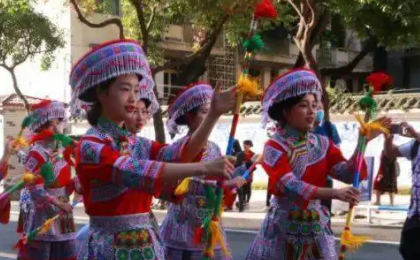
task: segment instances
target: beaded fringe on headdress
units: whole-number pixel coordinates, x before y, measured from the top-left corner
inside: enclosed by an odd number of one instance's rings
[[[169,119],[166,124],[169,133],[174,135],[179,133],[179,127],[176,123],[176,120],[187,114],[191,110],[202,105],[210,102],[213,94],[213,90],[211,86],[203,84],[199,84],[192,87],[187,90],[179,95],[172,103],[169,108]]]
[[[73,113],[79,113],[84,110],[83,107],[88,107],[88,104],[79,101],[80,96],[92,87],[111,79],[122,75],[133,74],[141,75],[143,84],[153,89],[154,83],[146,56],[137,42],[128,40],[119,40],[105,43],[85,55],[74,67],[70,76],[70,84],[72,88],[72,99],[71,104]]]
[[[291,98],[307,94],[315,94],[318,100],[320,100],[322,93],[322,88],[320,83],[317,77],[313,71],[301,69],[288,72],[277,79],[272,83],[266,91],[262,103],[263,110],[262,113],[262,123],[264,128],[271,120],[268,114],[269,110],[273,104],[278,103]]]
[[[35,119],[33,123],[31,124],[30,129],[33,132],[37,130],[43,125],[49,121],[55,119],[66,119],[66,112],[63,104],[59,102],[55,101],[54,101],[44,107],[39,108],[35,109],[33,113],[34,113]]]

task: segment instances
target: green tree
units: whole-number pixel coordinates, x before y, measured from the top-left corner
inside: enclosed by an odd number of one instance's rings
[[[302,66],[306,64],[308,67],[315,70],[321,78],[328,76],[339,78],[347,74],[351,73],[361,60],[369,53],[379,46],[387,48],[412,48],[418,45],[420,34],[420,2],[413,0],[401,0],[397,1],[393,0],[328,0],[324,1],[314,0],[285,0],[281,3],[292,7],[295,14],[295,19],[296,29],[291,31],[295,41],[301,53],[296,61],[295,66]],[[328,29],[328,25],[332,22],[332,18],[335,18],[335,23],[339,18],[345,28],[355,31],[360,39],[365,43],[363,48],[359,54],[354,57],[354,59],[344,66],[319,68],[319,64],[315,60],[312,53],[314,46],[319,43],[323,35],[331,34],[331,29]],[[325,106],[328,115],[328,96],[324,94],[325,100],[324,108]]]
[[[28,0],[0,0],[0,66],[9,72],[13,81],[13,87],[18,96],[22,99],[28,112],[30,108],[28,103],[21,91],[20,91],[15,72],[16,67],[28,60],[32,59],[38,55],[41,55],[42,59],[41,69],[45,70],[49,69],[54,59],[54,51],[64,46],[64,42],[60,30],[45,16],[35,11]]]
[[[197,80],[206,70],[206,62],[218,38],[223,32],[226,36],[228,44],[235,47],[248,30],[254,6],[259,0],[162,0],[158,1],[148,0],[121,0],[122,17],[109,20],[99,24],[94,24],[88,21],[89,13],[107,9],[106,5],[98,5],[92,0],[70,0],[78,15],[80,21],[86,25],[95,28],[107,26],[113,24],[120,28],[120,37],[133,38],[139,40],[148,56],[154,76],[157,72],[171,69],[178,73],[178,80],[175,85],[186,85]],[[187,53],[180,58],[172,59],[165,59],[165,51],[161,44],[165,33],[171,24],[186,25],[191,25],[202,34],[195,43],[194,51]],[[157,111],[154,117],[156,140],[161,142],[165,141],[161,111]],[[282,19],[273,22],[266,22],[262,24],[263,31],[281,23],[283,18],[291,17],[284,15]]]

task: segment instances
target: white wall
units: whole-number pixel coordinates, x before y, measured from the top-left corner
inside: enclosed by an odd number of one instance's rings
[[[258,118],[252,119],[253,120],[247,119],[239,123],[236,135],[241,144],[244,140],[249,139],[253,141],[254,145],[253,150],[257,153],[262,153],[264,144],[268,138],[266,129],[262,129]],[[340,148],[346,158],[350,158],[353,153],[357,143],[358,133],[358,124],[354,121],[347,122],[337,121],[335,123],[341,138],[342,138],[342,144]],[[210,137],[210,140],[215,141],[220,147],[225,154],[230,127],[230,123],[229,119],[223,119],[217,124]],[[365,156],[371,156],[375,157],[375,164],[374,175],[376,176],[379,166],[379,161],[380,155],[383,149],[383,135],[370,142],[366,149]],[[398,179],[398,186],[411,186],[411,165],[409,161],[401,157],[398,161],[399,161],[401,169],[400,177]],[[254,175],[254,181],[259,182],[267,182],[267,174],[259,167]],[[154,139],[154,132],[153,125],[149,125],[142,131],[141,135],[149,138]],[[409,139],[398,136],[394,136],[394,140],[395,144],[399,145],[409,141]],[[416,129],[420,129],[420,121],[409,121]],[[167,133],[167,141],[172,142],[168,135]],[[180,137],[178,135],[175,139]]]

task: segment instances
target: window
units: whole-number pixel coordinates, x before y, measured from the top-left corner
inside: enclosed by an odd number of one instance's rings
[[[116,15],[116,16],[120,15],[120,0],[97,0],[98,8],[97,13],[106,14]]]
[[[178,74],[174,72],[170,71],[165,71],[164,74],[164,83],[163,94],[163,98],[169,100],[178,93],[179,89],[180,91],[179,87],[174,85],[175,81],[176,83],[178,79]]]

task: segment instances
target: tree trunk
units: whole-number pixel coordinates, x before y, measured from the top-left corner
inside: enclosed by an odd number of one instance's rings
[[[374,53],[373,62],[373,70],[374,72],[383,71],[387,71],[387,52],[385,47],[383,46],[377,46],[375,49]]]
[[[159,102],[159,106],[158,110],[153,116],[153,121],[155,133],[155,140],[160,143],[164,144],[166,143],[166,139],[165,135],[162,111],[161,105],[161,101],[157,101]],[[154,87],[154,92],[158,100],[158,95],[157,86]],[[155,78],[155,74],[153,74],[153,79]]]
[[[18,86],[17,79],[16,77],[14,68],[7,68],[7,69],[11,75],[13,83],[13,87],[16,93],[23,102],[24,103],[24,107],[28,114],[30,113],[30,106],[27,100],[20,90]]]
[[[178,69],[178,76],[176,82],[175,80],[175,85],[179,86],[183,86],[188,85],[197,81],[199,77],[203,75],[206,71],[207,70],[206,66],[206,62],[210,54],[210,48],[209,51],[207,51],[196,57],[190,62],[183,66]]]

